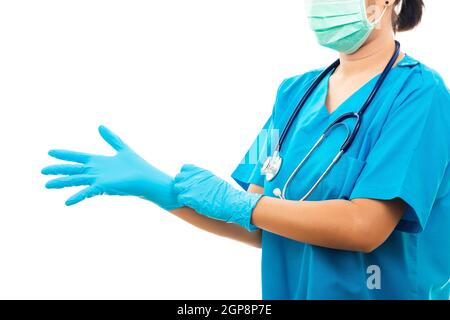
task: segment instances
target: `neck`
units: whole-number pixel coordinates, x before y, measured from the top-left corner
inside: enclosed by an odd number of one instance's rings
[[[378,37],[368,40],[365,45],[353,54],[349,55],[341,53],[340,58],[341,63],[336,73],[342,76],[350,76],[361,73],[362,70],[383,69],[395,50],[395,44],[393,36],[387,36],[385,37]]]

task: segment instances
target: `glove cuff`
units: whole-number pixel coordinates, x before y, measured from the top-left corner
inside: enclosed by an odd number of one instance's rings
[[[239,191],[243,194],[244,198],[243,201],[243,205],[240,210],[237,211],[233,222],[240,225],[249,231],[252,232],[259,230],[259,228],[251,224],[251,219],[253,210],[258,202],[263,196],[262,194],[251,193]]]

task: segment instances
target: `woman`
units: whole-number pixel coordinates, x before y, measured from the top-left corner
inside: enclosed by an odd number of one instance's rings
[[[105,127],[100,127],[100,134],[118,153],[110,157],[53,149],[49,154],[56,158],[77,163],[50,166],[42,170],[44,174],[67,175],[48,182],[46,186],[52,188],[85,185],[89,186],[72,197],[65,204],[71,205],[99,194],[138,196],[153,202],[189,223],[216,234],[262,248],[262,282],[264,299],[410,299],[449,298],[450,258],[450,94],[440,76],[410,56],[396,51],[395,33],[412,29],[421,21],[423,0],[309,0],[307,8],[309,22],[320,43],[339,52],[340,65],[326,73],[314,89],[293,121],[280,150],[284,162],[275,177],[265,177],[261,173],[265,157],[274,151],[278,135],[285,127],[299,102],[323,70],[316,70],[284,80],[279,88],[273,111],[254,144],[231,176],[247,191],[238,190],[206,170],[187,164],[176,177],[172,178],[146,162],[120,139]],[[284,188],[288,179],[330,123],[345,113],[359,111],[379,80],[390,59],[393,64],[375,97],[364,113],[359,131],[350,147],[308,196],[307,201],[299,201],[318,180],[338,151],[354,123],[352,118],[333,129],[321,145],[314,151]],[[260,150],[257,162],[252,160],[255,149]]]

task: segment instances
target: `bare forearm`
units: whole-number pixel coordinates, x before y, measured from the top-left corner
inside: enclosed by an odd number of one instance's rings
[[[252,223],[260,228],[294,240],[319,246],[337,249],[368,252],[382,244],[393,230],[401,217],[403,207],[403,203],[399,201],[378,201],[366,199],[355,199],[354,201],[340,200],[316,201],[292,201],[263,197],[258,203],[253,212]]]
[[[188,207],[181,208],[170,211],[173,214],[183,220],[201,229],[214,234],[217,235],[239,241],[254,247],[261,248],[261,231],[250,232],[243,228],[235,224],[226,223],[226,222],[209,218],[199,214],[194,210]],[[250,185],[248,191],[261,194],[265,191],[262,187],[255,185]]]
[[[209,218],[199,214],[189,207],[183,207],[170,211],[170,212],[179,218],[201,229],[214,234],[217,235],[239,241],[254,247],[261,248],[261,231],[251,232],[237,225]]]

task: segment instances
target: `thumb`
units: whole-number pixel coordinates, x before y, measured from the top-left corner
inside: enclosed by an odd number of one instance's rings
[[[121,138],[106,127],[102,125],[98,128],[100,134],[102,137],[114,150],[119,151],[120,151],[129,147],[123,142]]]

